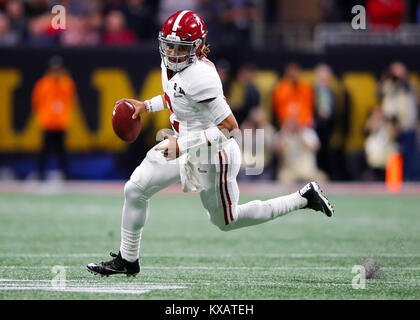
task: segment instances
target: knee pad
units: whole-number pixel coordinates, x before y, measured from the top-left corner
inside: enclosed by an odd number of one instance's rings
[[[128,180],[125,185],[124,188],[124,195],[126,200],[131,201],[145,201],[149,200],[149,197],[147,197],[144,189],[137,184],[130,180]]]
[[[224,232],[230,231],[231,230],[230,225],[230,224],[227,225],[225,224],[221,225],[217,225],[217,226],[219,229],[220,230]]]
[[[135,183],[130,180],[125,184],[124,191],[125,200],[124,203],[123,210],[122,227],[127,230],[138,230],[144,226],[146,222],[148,216],[149,210],[149,204],[150,200],[145,195],[144,190]]]
[[[219,230],[223,231],[227,231],[231,230],[231,224],[235,222],[236,221],[233,221],[227,225],[223,217],[223,213],[221,214],[211,214],[208,210],[207,212],[208,216],[211,223],[219,228]]]

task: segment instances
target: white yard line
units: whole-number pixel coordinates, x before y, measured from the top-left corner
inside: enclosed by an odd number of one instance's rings
[[[187,254],[183,253],[157,254],[149,254],[141,254],[141,257],[154,257],[158,258],[163,257],[196,258],[223,258],[246,257],[277,258],[319,258],[323,257],[328,258],[364,257],[370,256],[377,257],[402,258],[420,258],[420,254],[408,253],[378,253],[374,254],[370,253],[285,253],[249,254],[205,254],[195,253]],[[107,255],[103,253],[47,253],[42,253],[38,254],[34,253],[0,253],[0,258],[69,258],[102,257],[106,259]]]
[[[141,266],[141,269],[150,270],[351,270],[353,266],[346,267],[342,266],[239,266],[235,267],[229,266],[205,266],[201,265],[199,266],[169,266],[171,267],[163,266]],[[19,269],[39,270],[43,269],[47,269],[49,270],[53,268],[53,265],[49,266],[22,266],[11,265],[7,266],[0,266],[0,270]],[[381,267],[381,270],[393,270],[416,271],[420,270],[420,267]],[[67,269],[85,269],[85,266],[61,266]]]
[[[104,287],[102,288],[77,287],[71,288],[62,288],[64,289],[49,287],[45,287],[31,286],[27,287],[23,286],[6,286],[4,287],[0,287],[0,291],[23,290],[39,290],[44,291],[67,292],[90,293],[95,293],[118,294],[142,294],[150,292],[151,290],[134,289],[134,290],[127,289],[121,288],[114,288],[112,289]]]
[[[6,182],[0,182],[0,194],[43,194],[47,195],[64,194],[75,194],[122,195],[125,181],[118,182],[86,181],[77,181],[57,183],[45,183],[33,181],[8,181]],[[383,183],[346,183],[332,182],[323,184],[323,189],[327,194],[342,195],[390,195]],[[273,182],[259,183],[257,189],[254,183],[243,183],[238,184],[242,195],[251,195],[284,194],[298,190],[302,187],[301,184],[280,184]],[[413,183],[404,183],[401,190],[396,195],[414,195],[416,196],[420,194],[420,183],[415,182]],[[159,192],[158,195],[163,195],[167,194],[178,195],[183,194],[181,184],[175,184]]]
[[[187,283],[179,282],[174,284],[138,283],[108,283],[103,280],[100,282],[73,280],[75,281],[67,280],[65,287],[53,287],[50,280],[29,280],[7,279],[0,279],[0,291],[9,290],[41,290],[63,292],[103,293],[118,294],[141,294],[156,290],[185,289],[192,286],[202,285],[209,286],[216,286],[220,285],[227,286],[252,286],[283,287],[285,286],[298,288],[329,287],[351,287],[353,283],[335,282],[325,282],[285,281],[281,282],[269,281],[253,281],[221,280],[214,282],[210,282],[203,280],[199,280]],[[413,281],[400,281],[402,282],[379,280],[381,281],[368,283],[367,286],[372,287],[420,287],[420,283]]]
[[[83,280],[77,279],[66,279],[66,284],[70,286],[86,285],[93,286],[101,286],[105,284],[109,287],[112,286],[124,286],[128,288],[131,287],[137,287],[141,285],[147,286],[153,289],[155,287],[168,286],[172,287],[181,285],[185,286],[194,284],[196,282],[165,282],[164,284],[156,282],[143,282],[143,280],[140,284],[136,278],[127,278],[121,275],[119,279],[127,279],[127,282],[109,282],[108,279],[114,279],[112,278],[104,278],[92,275],[92,278]],[[0,285],[7,283],[16,283],[39,284],[51,284],[52,279],[40,279],[36,280],[32,279],[18,279],[0,278]]]
[[[46,291],[69,292],[94,293],[121,294],[142,294],[147,293],[153,290],[162,290],[183,289],[188,288],[184,285],[155,284],[135,283],[94,283],[87,281],[76,280],[76,281],[67,280],[64,287],[56,286],[52,286],[51,280],[28,280],[6,279],[0,279],[0,291],[11,290],[41,290]]]

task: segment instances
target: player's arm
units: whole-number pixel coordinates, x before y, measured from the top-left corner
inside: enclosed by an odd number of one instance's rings
[[[239,127],[236,119],[232,112],[231,113],[217,126],[219,130],[223,131],[226,130],[230,131],[239,129]]]
[[[239,131],[237,122],[228,105],[224,97],[220,96],[218,97],[209,99],[199,102],[207,104],[206,106],[211,112],[217,126],[211,127],[205,130],[189,133],[186,135],[179,138],[165,133],[164,135],[164,139],[168,139],[168,143],[158,147],[154,150],[161,151],[167,160],[171,160],[176,158],[181,154],[186,152],[190,149],[202,146],[207,146],[216,145],[223,141],[233,136]]]
[[[219,98],[212,98],[199,102],[202,103],[211,103],[214,105],[208,105],[214,110],[212,114],[216,113],[216,117],[223,120],[218,123],[217,128],[223,132],[229,131],[230,132],[233,130],[238,130],[239,128],[237,121],[235,117],[231,111],[225,99],[223,98],[217,99]],[[220,117],[221,114],[221,119]]]
[[[130,103],[134,106],[135,110],[132,117],[134,119],[136,119],[138,115],[149,112],[154,112],[162,110],[166,108],[167,108],[167,104],[163,94],[156,96],[148,100],[142,101],[136,100],[134,99],[124,98],[117,101],[116,104],[123,101]]]

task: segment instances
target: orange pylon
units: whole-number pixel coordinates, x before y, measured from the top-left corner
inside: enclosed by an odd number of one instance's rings
[[[394,152],[388,157],[386,165],[386,174],[385,181],[388,191],[393,192],[397,192],[401,189],[403,178],[403,159],[402,155],[398,152]]]

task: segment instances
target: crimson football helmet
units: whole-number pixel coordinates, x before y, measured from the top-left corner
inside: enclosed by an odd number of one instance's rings
[[[177,72],[183,70],[194,62],[199,56],[204,46],[207,33],[206,27],[203,20],[194,12],[187,10],[181,10],[169,17],[164,24],[158,38],[161,57],[167,69]]]

